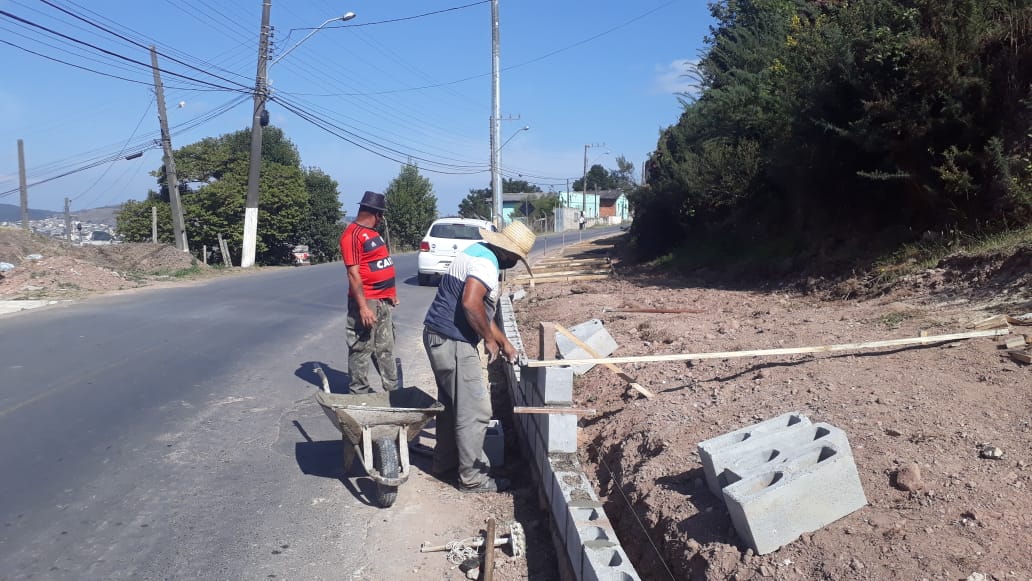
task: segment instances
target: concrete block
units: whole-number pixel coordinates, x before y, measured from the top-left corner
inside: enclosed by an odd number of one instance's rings
[[[604,327],[602,321],[598,319],[593,319],[574,326],[568,330],[576,337],[588,345],[597,353],[598,357],[607,357],[615,351],[618,346],[616,342]],[[561,333],[556,335],[556,342],[558,350],[564,359],[573,359],[594,358]],[[574,365],[573,370],[576,375],[581,375],[590,370],[594,365]]]
[[[577,449],[577,416],[570,414],[542,414],[543,436],[546,443],[546,453],[575,453]]]
[[[634,569],[622,547],[602,542],[587,541],[584,547],[584,557],[582,563],[580,580],[585,581],[640,581],[640,577]]]
[[[579,531],[590,526],[599,527],[609,530],[614,530],[612,525],[604,511],[601,503],[591,500],[571,500],[567,505],[567,522],[565,527],[566,533],[564,538],[573,570],[579,572],[583,564],[583,549],[584,539]]]
[[[740,537],[759,555],[767,554],[793,541],[803,534],[817,530],[845,516],[867,504],[852,455],[833,444],[814,442],[799,450],[791,459],[762,471],[748,476],[724,488],[723,495],[733,524]]]
[[[842,453],[852,454],[846,434],[840,429],[825,423],[816,423],[810,424],[798,423],[783,430],[758,435],[735,446],[714,454],[714,465],[725,465],[724,471],[717,474],[718,484],[722,487],[742,479],[751,473],[765,471],[768,467],[790,460],[798,450],[813,442],[832,444]]]
[[[734,448],[749,440],[766,433],[776,432],[800,423],[811,424],[807,417],[798,412],[790,412],[744,428],[701,442],[698,446],[699,455],[702,462],[708,487],[713,494],[720,498],[721,487],[717,476],[725,471],[726,465],[721,463],[721,459],[736,458],[734,454]]]
[[[487,430],[485,435],[484,450],[491,467],[500,467],[504,466],[505,459],[504,432],[503,427],[499,420],[495,419],[489,420]]]
[[[568,405],[572,403],[573,387],[573,368],[565,366],[547,367],[536,368],[537,374],[534,383],[534,406],[551,405]]]

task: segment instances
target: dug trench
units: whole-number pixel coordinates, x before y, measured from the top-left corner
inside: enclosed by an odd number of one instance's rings
[[[579,456],[642,579],[1032,579],[1032,496],[1028,490],[1032,477],[1032,367],[1004,356],[1001,339],[979,338],[946,343],[822,354],[625,364],[619,366],[656,396],[648,400],[627,387],[627,382],[600,365],[575,380],[574,406],[596,408],[599,415],[581,420]],[[548,320],[568,327],[598,317],[619,345],[613,357],[782,348],[882,340],[962,332],[989,315],[1032,311],[1031,271],[1013,266],[1028,260],[1027,248],[1007,256],[946,259],[934,268],[876,289],[854,284],[847,300],[829,284],[826,293],[794,282],[731,287],[641,266],[623,266],[614,252],[615,277],[597,281],[559,282],[534,286],[515,306],[527,353],[538,354],[537,324]],[[848,436],[869,505],[765,556],[754,555],[736,534],[723,502],[708,490],[696,449],[699,442],[789,411],[797,411],[842,428]],[[691,313],[612,313],[616,309],[695,310]],[[1032,335],[1032,327],[1014,327],[1010,336]],[[900,474],[917,478],[901,487]]]

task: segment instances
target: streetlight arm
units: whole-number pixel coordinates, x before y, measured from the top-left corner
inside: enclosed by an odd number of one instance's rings
[[[303,38],[288,49],[282,54],[273,60],[269,65],[271,67],[281,60],[316,33],[332,22],[340,21],[342,22],[353,19],[356,15],[354,12],[348,12],[341,16],[328,19],[312,30]]]

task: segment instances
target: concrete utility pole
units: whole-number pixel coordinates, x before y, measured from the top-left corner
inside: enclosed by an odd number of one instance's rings
[[[25,164],[23,140],[19,139],[17,142],[19,169],[20,199],[22,228],[26,230],[30,229],[29,223],[28,202],[27,186]]]
[[[65,219],[66,239],[71,244],[71,224],[70,203],[70,199],[66,197],[64,200],[64,215]]]
[[[158,241],[158,225],[157,210],[157,206],[151,205],[152,211],[152,243],[156,244]]]
[[[503,227],[502,220],[502,183],[500,169],[501,165],[500,152],[500,124],[501,120],[500,97],[500,39],[499,0],[492,0],[491,6],[492,30],[492,110],[490,140],[491,154],[491,167],[494,221],[499,230]]]
[[[151,45],[150,50],[161,135],[161,142],[163,149],[163,159],[166,175],[166,186],[169,190],[170,204],[172,217],[174,241],[177,249],[185,252],[189,250],[181,202],[178,182],[168,126],[163,89],[160,76],[155,45]]]
[[[271,0],[264,0],[262,14],[252,123],[247,196],[246,201],[242,247],[241,268],[247,268],[254,265],[256,251],[262,138],[262,120],[266,96],[267,74],[271,4]]]

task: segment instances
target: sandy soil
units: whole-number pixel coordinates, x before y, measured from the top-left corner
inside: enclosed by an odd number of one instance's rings
[[[936,345],[827,354],[629,364],[620,366],[658,396],[650,400],[640,398],[610,371],[598,365],[575,382],[575,405],[596,408],[601,414],[582,421],[582,458],[605,500],[606,508],[643,579],[979,579],[1032,579],[1032,468],[1032,367],[1005,358],[998,339],[984,338]],[[540,284],[515,306],[529,355],[537,357],[537,323],[551,320],[567,327],[598,317],[620,346],[613,356],[716,352],[872,341],[968,331],[969,324],[996,313],[1021,314],[1032,311],[1032,247],[1010,254],[979,258],[955,256],[928,271],[885,285],[863,280],[803,282],[789,286],[719,287],[704,280],[668,276],[645,267],[622,266],[618,252],[611,250],[617,275],[607,281]],[[765,556],[755,556],[738,540],[722,502],[707,490],[696,447],[699,442],[791,410],[842,428],[848,434],[869,506]],[[693,314],[643,314],[603,312],[618,308],[697,309]],[[1003,451],[1001,459],[982,457],[986,443]],[[899,489],[915,467],[920,476],[909,491]],[[1011,331],[1032,336],[1032,327],[1014,327]]]
[[[16,267],[0,275],[0,300],[52,298],[80,298],[99,293],[133,289],[174,279],[182,271],[198,266],[190,276],[202,276],[213,270],[198,264],[191,256],[167,245],[142,243],[95,246],[73,246],[54,239],[28,233],[20,229],[0,227],[0,261],[12,264]]]

